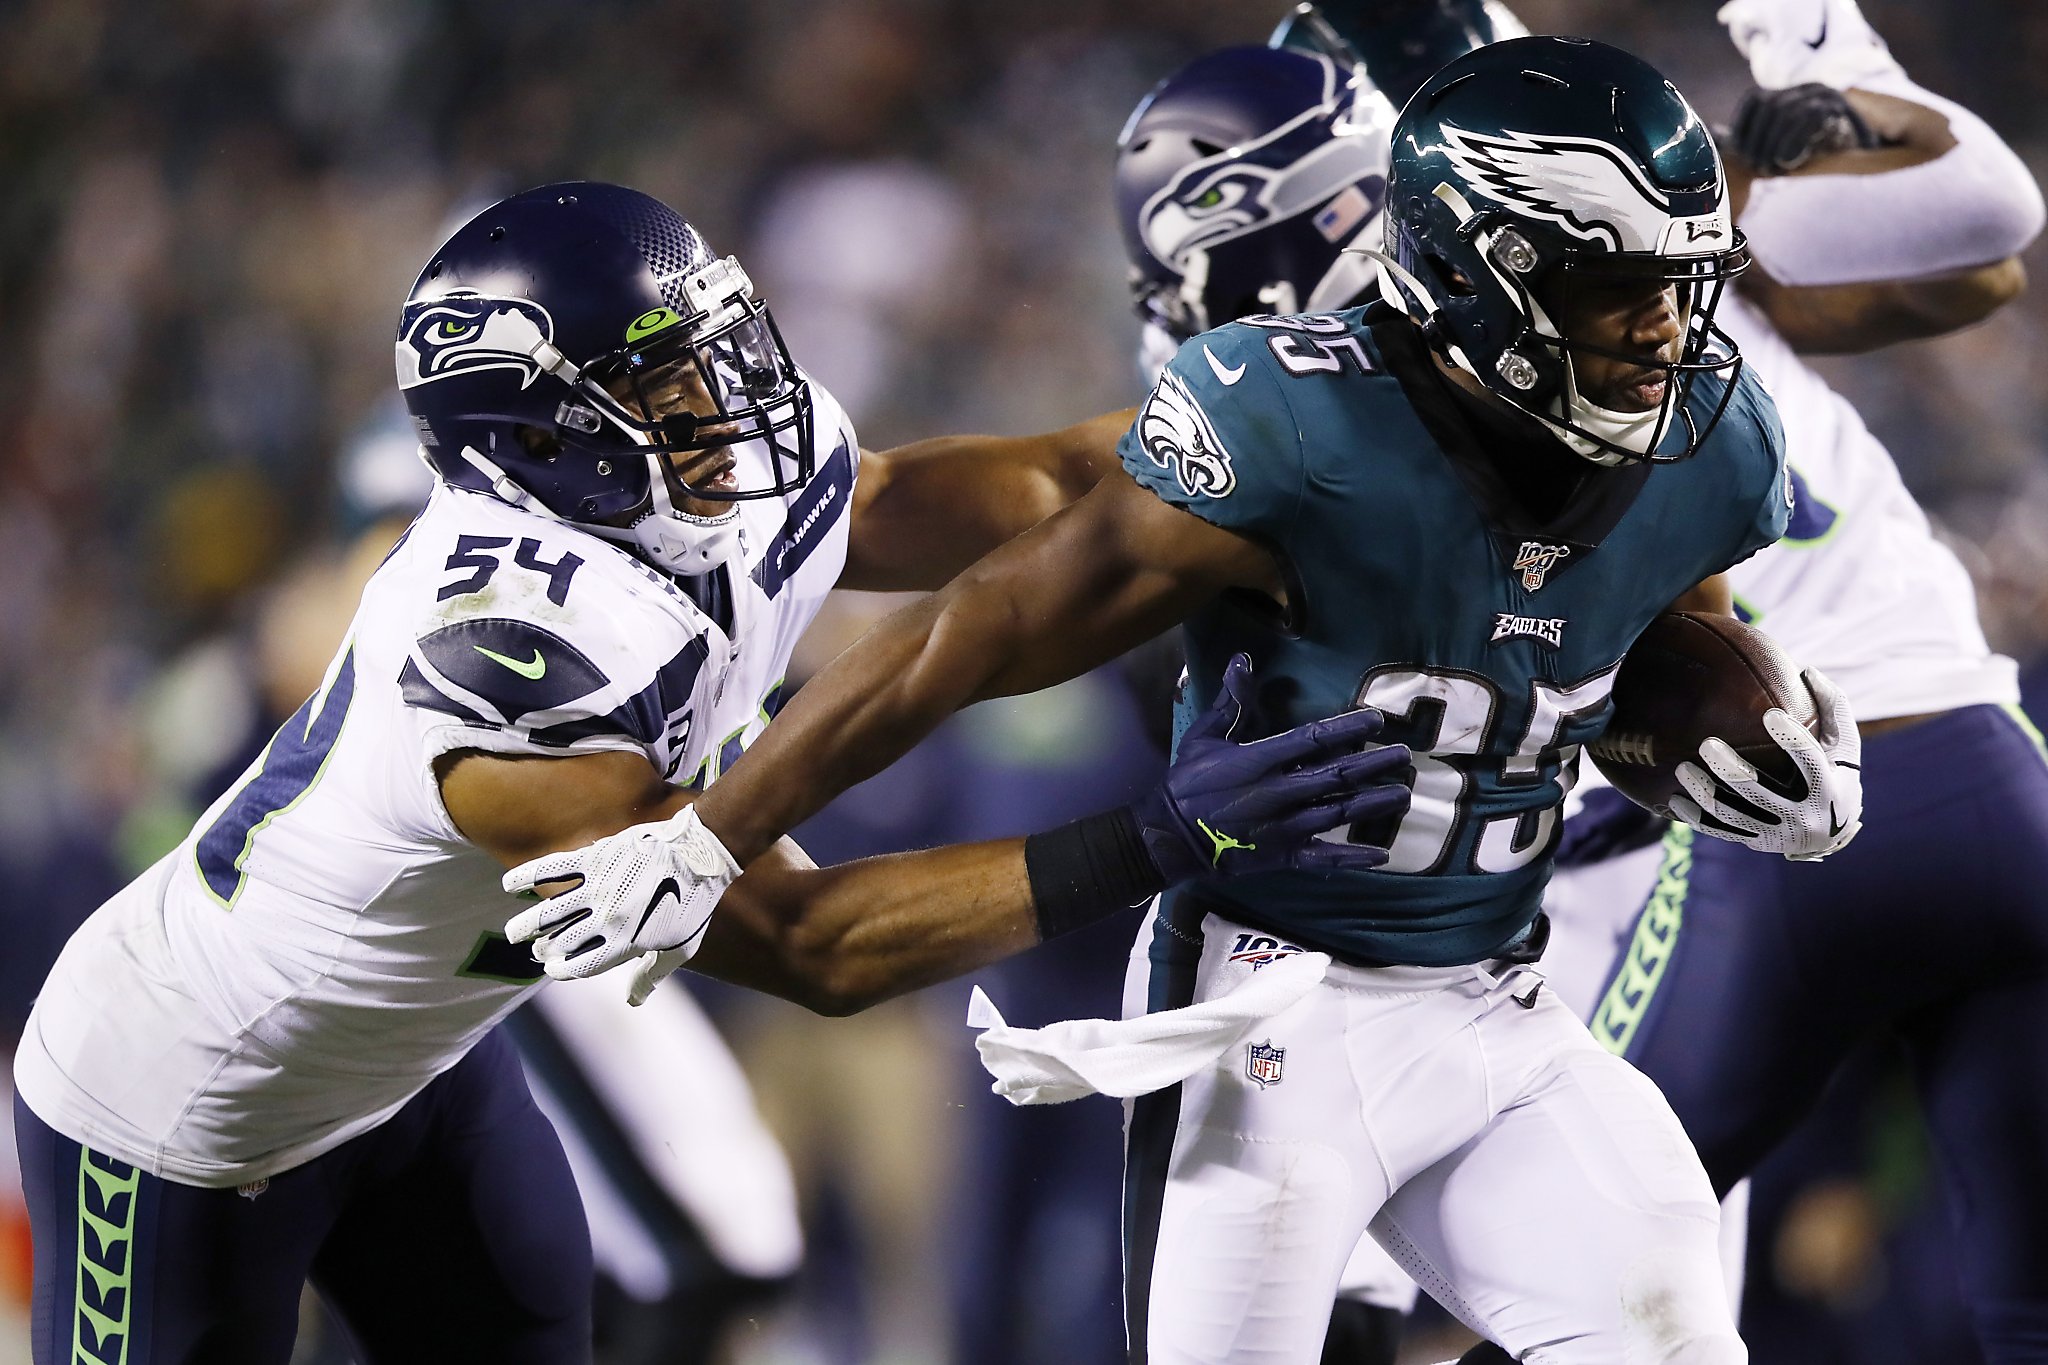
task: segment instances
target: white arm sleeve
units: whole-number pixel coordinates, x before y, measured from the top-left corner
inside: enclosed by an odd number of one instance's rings
[[[1912,167],[1874,174],[1771,177],[1754,180],[1740,224],[1762,269],[1786,285],[1813,286],[1918,278],[1988,264],[2018,253],[2040,233],[2045,218],[2042,195],[2026,165],[1977,115],[1914,84],[1852,0],[1728,0],[1717,14],[1763,90],[1780,90],[1811,82],[1899,98],[1946,115],[1956,145],[1938,158]]]
[[[1957,145],[1935,159],[1912,167],[1866,175],[1779,176],[1756,179],[1740,222],[1760,266],[1778,281],[1795,286],[1816,286],[1923,277],[1999,261],[2024,249],[2043,230],[2044,206],[2041,191],[2024,163],[1984,121],[1963,107],[1918,87],[1901,71],[1860,80],[1857,88],[1921,104],[1946,116]]]

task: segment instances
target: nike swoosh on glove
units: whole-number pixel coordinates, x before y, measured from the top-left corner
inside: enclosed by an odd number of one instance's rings
[[[665,820],[635,825],[580,848],[546,855],[507,871],[501,885],[512,894],[533,894],[539,883],[574,878],[578,884],[511,917],[505,933],[514,943],[530,942],[532,954],[552,979],[589,978],[636,958],[646,967],[661,958],[669,965],[653,979],[657,982],[695,953],[721,895],[742,870],[717,838],[699,820],[692,806]],[[636,979],[635,992],[642,1000],[654,982],[642,989]]]
[[[1689,795],[1671,798],[1672,814],[1703,833],[1796,861],[1817,861],[1845,847],[1861,828],[1860,734],[1842,691],[1816,669],[1801,674],[1814,698],[1821,722],[1813,734],[1778,707],[1764,715],[1765,729],[1792,760],[1805,784],[1803,794],[1787,794],[1762,779],[1756,769],[1719,738],[1708,739],[1699,747],[1703,766],[1689,761],[1678,765],[1676,776]],[[1729,800],[1730,793],[1751,809],[1740,808]]]

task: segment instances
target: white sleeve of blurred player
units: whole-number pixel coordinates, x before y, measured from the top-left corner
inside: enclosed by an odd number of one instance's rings
[[[516,1029],[535,1095],[560,1134],[589,1217],[597,1265],[637,1300],[654,1303],[671,1293],[669,1269],[641,1211],[584,1130],[594,1123],[606,1124],[629,1142],[641,1168],[697,1230],[726,1270],[749,1278],[775,1280],[795,1273],[803,1248],[793,1182],[785,1155],[756,1110],[750,1085],[721,1038],[687,991],[671,988],[636,1010],[615,990],[575,983],[539,992],[528,1005],[575,1069],[574,1076],[554,1074],[530,1053],[527,1039]]]
[[[1956,145],[1937,157],[1913,166],[1865,175],[1825,174],[1761,177],[1754,181],[1740,222],[1760,267],[1785,285],[1812,286],[1916,278],[1990,264],[2017,254],[2040,234],[2044,221],[2043,195],[2024,163],[1979,116],[1915,84],[1851,0],[1731,0],[1718,13],[1763,89],[1782,89],[1811,82],[1891,96],[1945,115]]]

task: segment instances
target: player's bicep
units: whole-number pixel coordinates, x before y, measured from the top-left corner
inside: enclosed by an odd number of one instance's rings
[[[510,868],[546,853],[579,848],[634,824],[663,819],[689,802],[691,794],[664,783],[651,764],[641,755],[614,751],[553,758],[496,754],[477,750],[456,750],[437,758],[434,769],[444,806],[459,833]]]
[[[1085,494],[1116,463],[1115,444],[1133,415],[1126,409],[1052,432],[1023,437],[947,436],[865,455],[855,492],[847,561],[840,586],[868,590],[935,589],[969,564]]]

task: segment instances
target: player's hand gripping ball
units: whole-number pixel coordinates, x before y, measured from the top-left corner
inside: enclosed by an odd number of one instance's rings
[[[1622,794],[1657,813],[1683,821],[1712,836],[1797,860],[1816,860],[1845,846],[1861,827],[1860,737],[1841,691],[1814,669],[1802,674],[1768,635],[1725,616],[1675,611],[1658,617],[1630,649],[1615,683],[1613,716],[1604,734],[1587,747],[1602,772]]]
[[[1232,657],[1214,703],[1187,727],[1163,782],[1132,805],[1146,848],[1168,884],[1282,870],[1331,872],[1368,869],[1387,861],[1386,849],[1317,837],[1362,821],[1381,819],[1405,809],[1410,799],[1411,759],[1406,746],[1371,743],[1384,724],[1379,711],[1363,708],[1249,742],[1233,738],[1240,729],[1252,729],[1252,669],[1248,655]]]
[[[546,855],[509,870],[501,882],[508,893],[530,894],[542,883],[576,878],[577,884],[513,916],[505,928],[511,942],[531,942],[531,952],[550,978],[588,978],[637,958],[651,980],[633,984],[636,1005],[664,977],[689,958],[700,943],[718,899],[742,870],[721,843],[699,820],[692,806],[665,820],[632,826],[578,849]]]

